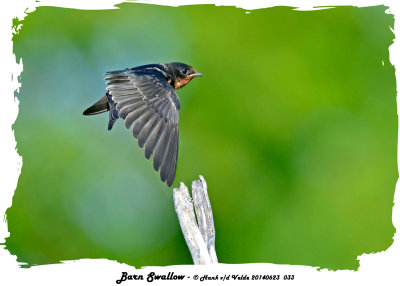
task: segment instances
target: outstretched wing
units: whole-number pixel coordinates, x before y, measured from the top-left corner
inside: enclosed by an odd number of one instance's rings
[[[153,153],[153,166],[156,171],[160,169],[160,177],[163,182],[167,181],[167,185],[171,186],[175,178],[177,162],[179,133],[178,126],[180,103],[179,99],[173,88],[161,74],[157,72],[125,70],[123,71],[109,72],[105,74],[105,78],[108,90],[115,105],[119,117],[125,120],[125,126],[128,130],[133,124],[133,135],[138,141],[140,148],[145,147],[145,155],[148,160]]]

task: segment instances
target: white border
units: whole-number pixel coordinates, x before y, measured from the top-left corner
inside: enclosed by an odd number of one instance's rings
[[[369,283],[376,283],[380,285],[399,285],[400,249],[399,235],[396,230],[394,243],[388,250],[375,254],[364,254],[360,256],[360,267],[358,271],[332,271],[324,270],[318,271],[315,267],[266,264],[251,264],[229,265],[222,264],[210,266],[184,266],[150,267],[138,270],[133,267],[104,259],[82,259],[78,261],[70,261],[60,264],[38,266],[27,269],[19,268],[15,258],[0,246],[0,285],[114,285],[123,270],[133,274],[142,274],[146,276],[150,271],[154,271],[158,274],[166,274],[170,271],[180,274],[193,275],[230,273],[245,274],[295,274],[295,280],[286,282],[282,280],[257,283],[289,283],[293,285],[336,285],[340,283],[359,285]],[[12,127],[18,113],[18,100],[14,98],[14,90],[20,86],[17,79],[22,70],[22,62],[18,64],[12,51],[11,30],[12,18],[17,17],[22,20],[27,12],[33,12],[37,6],[53,6],[83,9],[115,9],[114,5],[123,1],[115,0],[90,1],[76,0],[49,0],[38,2],[34,0],[21,0],[15,1],[11,0],[1,4],[0,15],[0,25],[1,39],[0,43],[1,59],[0,63],[1,99],[2,108],[0,115],[0,213],[4,214],[7,208],[11,205],[13,193],[16,187],[22,164],[22,158],[15,152],[16,144]],[[185,0],[165,0],[151,1],[138,1],[139,2],[173,6],[192,4],[211,4],[241,7],[248,10],[276,6],[284,6],[299,7],[299,10],[311,10],[316,6],[330,6],[349,5],[362,7],[367,6],[383,5],[391,7],[388,12],[396,16],[400,15],[400,6],[396,0],[379,1],[367,0],[341,0],[329,1],[291,0],[258,1],[242,0],[238,1],[226,0],[203,1]],[[395,201],[393,212],[393,224],[397,230],[400,226],[399,188],[396,184]],[[390,62],[399,68],[399,45],[397,37],[390,49]],[[6,220],[1,220],[0,225],[0,243],[4,243],[4,238],[9,236]],[[182,282],[168,281],[153,282],[152,285],[188,285],[192,280]],[[244,281],[231,281],[203,283],[200,284],[230,285]],[[126,281],[121,285],[149,285],[144,281]],[[395,19],[395,32],[400,27]],[[396,69],[396,78],[398,78],[399,69]]]

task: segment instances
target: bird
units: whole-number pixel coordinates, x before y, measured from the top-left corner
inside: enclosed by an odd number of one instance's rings
[[[160,169],[161,182],[166,182],[169,188],[173,183],[176,173],[178,153],[179,133],[178,123],[179,119],[180,101],[175,91],[187,85],[192,79],[203,75],[195,70],[192,66],[179,62],[169,62],[171,63],[148,64],[122,70],[111,71],[104,74],[107,92],[95,103],[84,111],[82,115],[94,115],[109,111],[108,131],[112,129],[118,117],[124,120],[125,126],[128,131],[133,124],[132,130],[133,136],[138,142],[140,148],[144,147],[146,160],[153,156],[153,166],[156,172]]]

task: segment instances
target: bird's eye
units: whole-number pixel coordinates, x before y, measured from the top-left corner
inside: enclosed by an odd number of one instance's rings
[[[185,74],[183,75],[187,74],[188,70],[189,69],[185,68],[181,71],[183,73],[181,74]]]

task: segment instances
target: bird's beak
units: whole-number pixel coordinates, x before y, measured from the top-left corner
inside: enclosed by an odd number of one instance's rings
[[[203,74],[197,72],[192,75],[195,77],[203,76]]]

